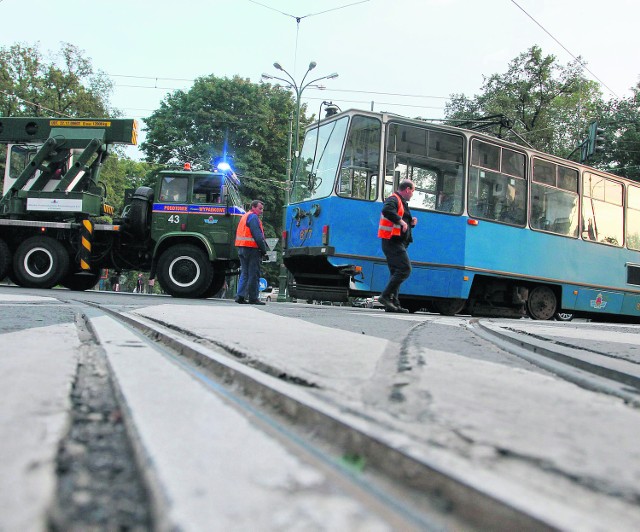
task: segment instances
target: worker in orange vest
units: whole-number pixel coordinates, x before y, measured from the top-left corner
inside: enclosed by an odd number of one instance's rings
[[[387,265],[390,272],[390,279],[378,299],[388,312],[396,312],[409,313],[407,309],[401,307],[398,295],[400,286],[411,274],[412,268],[406,247],[412,242],[412,229],[417,223],[417,218],[413,217],[409,208],[408,202],[414,194],[415,186],[411,180],[405,179],[400,182],[398,189],[385,200],[381,214],[378,231],[378,236],[381,240],[382,250],[387,260]]]
[[[237,227],[235,245],[238,249],[238,253],[241,265],[236,302],[242,304],[264,305],[265,303],[259,300],[259,282],[262,257],[266,256],[268,249],[264,235],[264,231],[260,217],[264,209],[264,203],[255,199],[251,204],[251,210],[242,216]]]

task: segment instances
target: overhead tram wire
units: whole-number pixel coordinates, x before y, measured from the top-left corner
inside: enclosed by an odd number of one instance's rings
[[[344,5],[324,10],[319,12],[306,14],[302,16],[298,16],[288,13],[282,11],[254,0],[247,0],[250,2],[261,6],[296,20],[296,38],[294,56],[294,64],[293,73],[295,78],[297,60],[298,42],[300,23],[301,19],[307,18],[342,9],[355,5],[368,2],[371,0],[361,0]]]
[[[366,94],[393,96],[416,98],[428,98],[448,100],[451,96],[424,95],[416,94],[408,94],[392,92],[371,91],[351,89],[340,89],[338,88],[324,89],[312,86],[308,87],[312,90],[329,90],[335,92]],[[117,74],[106,74],[110,77],[118,77],[138,79],[194,82],[196,79],[173,78],[157,76],[140,76]],[[116,85],[122,87],[151,89],[174,90],[180,90],[176,87],[160,87],[144,85]]]
[[[450,99],[450,96],[425,95],[415,94],[406,94],[393,92],[371,91],[351,89],[325,88],[316,87],[312,85],[308,90],[315,90],[333,93],[347,93],[369,95],[395,96],[401,98],[416,98],[446,100]],[[176,80],[188,82],[193,82],[193,79],[175,78],[156,76],[140,76],[117,74],[106,74],[110,77],[117,78],[131,78],[145,80]],[[443,107],[411,104],[406,104],[395,102],[373,102],[377,105],[385,105],[397,107],[436,109],[444,109]],[[163,87],[143,85],[116,84],[116,87],[121,87],[145,89],[158,90],[184,90],[178,87]],[[370,104],[372,100],[347,100],[340,98],[340,101],[346,103]],[[308,100],[325,100],[326,96],[322,98],[304,97]]]
[[[60,111],[56,111],[52,109],[46,107],[41,104],[29,101],[14,94],[1,89],[0,88],[0,93],[8,97],[14,98],[19,101],[31,106],[47,111],[49,111],[54,114],[67,118],[78,118],[71,115],[66,114]]]
[[[612,89],[605,83],[594,73],[592,72],[582,60],[577,57],[570,51],[552,34],[530,14],[514,0],[509,0],[517,7],[528,17],[546,33],[572,57],[578,62],[578,64],[588,72],[603,86],[608,90],[617,98],[620,98],[613,89]]]

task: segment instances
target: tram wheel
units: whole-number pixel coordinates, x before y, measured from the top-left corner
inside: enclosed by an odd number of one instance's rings
[[[529,296],[527,302],[527,309],[532,319],[537,320],[548,320],[553,318],[557,310],[557,299],[552,289],[547,286],[541,286],[543,285],[534,287],[529,293]]]
[[[464,308],[467,302],[465,299],[457,299],[453,298],[451,299],[447,299],[436,301],[434,301],[433,306],[437,312],[443,315],[452,316],[461,312]]]

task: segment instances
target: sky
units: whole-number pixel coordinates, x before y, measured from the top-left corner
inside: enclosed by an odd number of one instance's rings
[[[484,77],[506,72],[509,62],[535,44],[547,55],[552,53],[563,66],[580,56],[587,64],[586,77],[600,83],[604,98],[627,98],[640,79],[640,31],[636,28],[640,15],[640,2],[629,0],[343,0],[140,0],[102,2],[34,0],[0,0],[0,46],[7,47],[15,43],[38,44],[43,53],[59,51],[61,42],[68,42],[80,48],[96,69],[105,72],[115,84],[110,103],[128,118],[143,119],[155,110],[166,95],[176,89],[188,90],[196,77],[211,75],[230,78],[237,75],[259,83],[262,73],[286,77],[272,66],[277,60],[300,86],[311,60],[318,65],[306,76],[305,83],[336,72],[339,78],[321,81],[305,89],[301,98],[317,116],[321,101],[331,101],[343,109],[371,109],[430,119],[442,118],[447,98],[452,94],[474,95],[480,93]],[[140,154],[134,150],[129,154],[136,159]]]

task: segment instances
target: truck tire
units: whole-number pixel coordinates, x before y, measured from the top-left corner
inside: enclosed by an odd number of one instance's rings
[[[159,258],[157,274],[158,280],[165,292],[174,297],[193,298],[200,298],[211,285],[213,278],[213,268],[207,256],[203,250],[193,245],[187,244],[179,244],[167,249]]]
[[[154,192],[150,187],[138,187],[135,192],[131,201],[128,217],[128,227],[131,233],[136,237],[141,239],[145,239],[149,233]]]
[[[61,285],[70,290],[75,291],[84,291],[92,288],[99,282],[100,276],[100,271],[93,271],[71,273],[67,274],[60,282]]]
[[[0,281],[2,281],[9,273],[11,266],[11,252],[8,246],[4,240],[0,239]]]
[[[21,243],[16,250],[13,260],[13,273],[20,286],[31,288],[51,288],[60,282],[67,274],[69,267],[69,256],[63,245],[58,241],[52,238],[43,236],[34,236]]]

